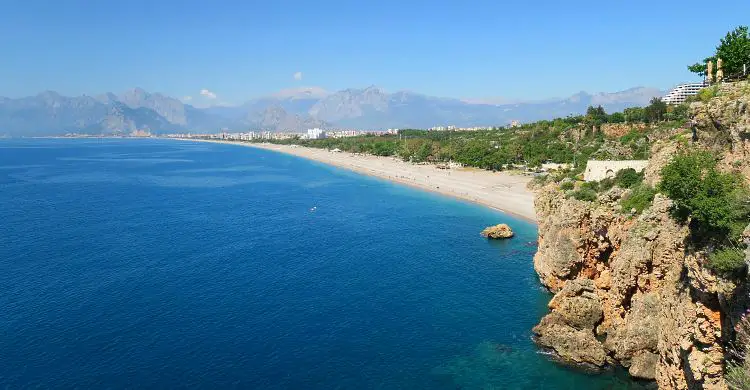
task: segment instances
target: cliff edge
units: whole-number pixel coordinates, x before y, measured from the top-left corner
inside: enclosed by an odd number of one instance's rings
[[[621,200],[634,190],[615,187],[597,194],[596,200],[578,200],[563,191],[560,184],[552,183],[538,188],[535,202],[539,234],[539,247],[534,259],[534,266],[542,284],[555,294],[549,305],[550,311],[534,329],[537,342],[568,362],[593,367],[604,367],[619,364],[627,368],[632,376],[655,381],[661,389],[727,388],[724,377],[736,326],[748,307],[747,275],[729,278],[719,275],[707,267],[707,252],[694,246],[689,225],[676,221],[672,214],[673,200],[657,192],[648,206],[639,213],[623,209]],[[689,150],[706,150],[719,157],[719,169],[739,173],[750,183],[750,86],[746,81],[718,86],[712,99],[691,104],[692,126],[653,136],[650,158],[643,181],[653,186],[660,182],[661,169],[678,153]],[[750,237],[750,224],[745,237]]]

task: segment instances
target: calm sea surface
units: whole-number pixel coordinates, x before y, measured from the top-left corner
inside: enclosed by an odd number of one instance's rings
[[[549,296],[540,286],[532,267],[536,236],[535,226],[488,209],[289,156],[237,146],[159,140],[1,140],[0,145],[0,385],[4,388],[175,388],[334,389],[599,389],[632,387],[620,374],[589,376],[554,365],[532,345],[530,330],[545,312]],[[478,235],[483,226],[508,221],[518,235],[507,242],[489,242]]]

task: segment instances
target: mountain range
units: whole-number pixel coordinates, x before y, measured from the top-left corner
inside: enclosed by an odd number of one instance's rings
[[[590,94],[581,92],[566,98],[541,101],[494,104],[489,100],[467,100],[435,97],[407,91],[388,93],[377,87],[371,86],[364,88],[351,88],[332,93],[320,88],[304,88],[284,90],[272,95],[251,100],[238,106],[218,106],[199,108],[160,93],[151,93],[139,88],[132,89],[119,94],[110,93],[94,96],[64,96],[50,90],[33,96],[13,99],[0,97],[0,136],[36,136],[72,133],[105,134],[126,134],[136,130],[148,130],[154,133],[202,132],[262,130],[269,131],[303,131],[311,127],[330,128],[377,129],[394,128],[426,128],[438,125],[455,125],[460,127],[505,125],[514,120],[524,122],[583,113],[589,105],[602,105],[608,113],[629,107],[646,105],[652,97],[663,95],[663,91],[652,88],[638,87],[619,92]]]

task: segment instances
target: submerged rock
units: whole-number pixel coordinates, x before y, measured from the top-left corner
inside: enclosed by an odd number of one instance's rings
[[[481,233],[482,236],[491,239],[504,239],[513,237],[514,234],[511,228],[506,224],[499,224],[497,225],[488,227],[484,229]]]

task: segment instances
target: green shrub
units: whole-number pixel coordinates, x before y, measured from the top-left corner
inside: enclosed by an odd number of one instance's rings
[[[630,210],[635,209],[637,214],[641,213],[652,204],[656,192],[655,189],[650,186],[645,184],[641,184],[633,189],[631,193],[621,200],[621,204],[623,211],[629,212]]]
[[[696,100],[703,102],[707,102],[713,98],[718,95],[718,91],[719,91],[717,86],[712,86],[710,87],[704,88],[700,90],[699,91],[696,96]]]
[[[748,219],[747,200],[747,190],[741,177],[735,174],[719,172],[716,168],[716,162],[712,155],[706,152],[696,152],[676,156],[662,171],[662,180],[658,189],[674,201],[672,212],[674,218],[682,222],[690,221],[690,227],[695,241],[717,240],[725,243],[727,239],[735,240],[739,226]]]
[[[743,271],[746,267],[744,251],[734,248],[727,248],[718,250],[710,255],[706,266],[718,274],[725,276],[729,276],[736,275]]]
[[[635,129],[631,130],[626,134],[620,137],[620,142],[623,144],[628,144],[632,142],[634,142],[644,136],[643,135],[640,131],[636,130],[638,129]]]
[[[644,176],[643,172],[638,172],[632,168],[626,168],[626,169],[619,170],[615,176],[615,183],[622,188],[632,188],[643,181]]]
[[[607,191],[614,187],[616,181],[612,178],[605,178],[599,182],[599,187],[600,191]]]
[[[563,182],[560,184],[560,188],[564,191],[572,190],[574,187],[574,182],[570,181],[565,181],[567,182]]]
[[[596,193],[600,192],[599,191],[599,182],[595,181],[590,181],[592,182],[584,182],[580,185],[580,189],[585,190],[590,190]]]
[[[580,189],[575,191],[571,194],[573,198],[583,201],[590,201],[588,202],[595,201],[597,198],[597,193],[594,191],[590,189]]]

